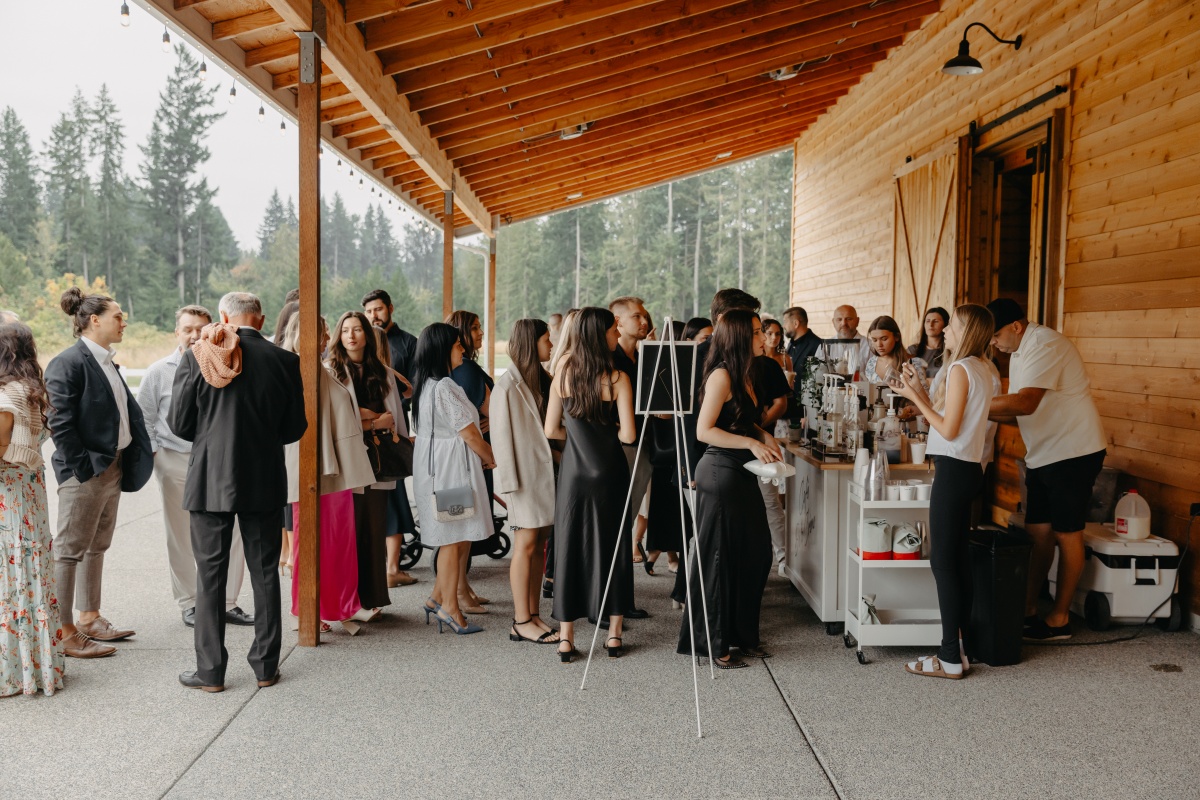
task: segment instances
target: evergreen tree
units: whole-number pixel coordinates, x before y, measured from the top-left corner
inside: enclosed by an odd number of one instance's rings
[[[35,163],[28,133],[12,107],[6,107],[0,119],[0,231],[19,251],[27,253],[35,244],[37,234],[36,229],[40,207]]]
[[[81,92],[77,90],[69,111],[62,113],[52,129],[50,138],[45,147],[46,175],[46,204],[60,245],[58,271],[81,275],[90,283],[90,261],[94,224],[94,195],[88,171],[88,156],[90,148],[91,112]]]
[[[135,225],[130,198],[131,186],[122,166],[125,148],[124,127],[106,85],[102,86],[91,111],[91,155],[99,160],[96,186],[96,220],[95,241],[98,270],[103,270],[108,285],[115,297],[124,285],[125,272],[133,260],[135,244],[133,238]],[[118,281],[118,270],[122,273]]]
[[[357,265],[357,218],[348,214],[343,201],[339,193],[335,193],[333,205],[329,207],[322,198],[322,210],[321,251],[323,263],[335,279],[352,272]]]
[[[187,272],[187,242],[189,221],[198,205],[211,199],[214,193],[198,176],[198,168],[210,158],[210,152],[205,144],[207,131],[224,114],[215,110],[214,100],[217,87],[210,87],[198,78],[198,63],[183,46],[176,46],[177,63],[161,96],[147,143],[141,148],[143,153],[142,175],[146,188],[150,248],[165,262],[172,265],[180,303],[186,302]]]
[[[257,232],[259,240],[259,256],[265,258],[270,247],[274,240],[276,232],[289,224],[287,208],[283,205],[277,189],[274,189]]]
[[[194,272],[188,279],[192,297],[187,301],[212,306],[220,299],[210,291],[208,276],[211,271],[226,271],[235,265],[240,257],[235,238],[222,212],[211,201],[210,193],[204,192],[194,211],[189,218],[188,231],[188,252]]]

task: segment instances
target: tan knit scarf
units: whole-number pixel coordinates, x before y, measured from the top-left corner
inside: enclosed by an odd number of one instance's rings
[[[202,329],[200,338],[192,347],[192,352],[196,358],[203,377],[209,384],[216,388],[222,388],[228,385],[242,372],[242,356],[236,326],[222,323],[211,323]]]

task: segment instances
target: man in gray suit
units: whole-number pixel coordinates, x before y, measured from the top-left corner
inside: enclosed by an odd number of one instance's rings
[[[215,693],[223,690],[228,654],[224,645],[226,579],[235,517],[239,525],[254,594],[255,640],[248,657],[260,688],[277,682],[281,635],[281,610],[278,571],[286,480],[283,446],[299,439],[307,427],[298,357],[266,341],[259,332],[264,322],[260,301],[253,294],[233,292],[221,298],[219,310],[224,329],[206,328],[206,337],[184,354],[174,380],[168,424],[178,438],[192,442],[192,454],[184,491],[184,507],[190,512],[192,545],[197,565],[195,628],[197,670],[179,675],[182,685]],[[235,328],[240,362],[229,347]]]

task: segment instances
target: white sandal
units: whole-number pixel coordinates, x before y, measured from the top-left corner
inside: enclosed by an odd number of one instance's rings
[[[962,679],[965,675],[965,669],[957,674],[944,671],[941,660],[936,656],[920,657],[917,661],[907,663],[905,668],[908,673],[929,677],[937,677],[955,680]]]

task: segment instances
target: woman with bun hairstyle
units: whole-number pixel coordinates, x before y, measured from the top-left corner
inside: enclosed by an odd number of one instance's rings
[[[112,298],[71,288],[62,294],[60,308],[71,318],[77,342],[50,361],[45,374],[51,409],[47,419],[55,446],[52,462],[58,483],[58,529],[53,549],[65,655],[78,658],[94,658],[112,655],[116,649],[106,642],[126,640],[136,631],[114,627],[100,612],[104,556],[112,541],[121,493],[139,491],[153,473],[153,454],[141,410],[118,370],[112,345],[121,342],[126,322],[120,306]],[[80,611],[77,621],[71,609]]]

